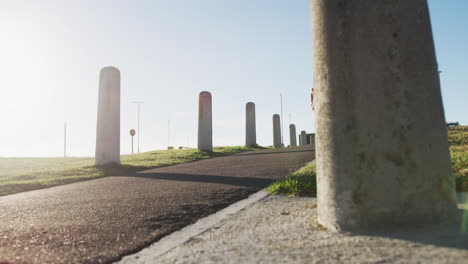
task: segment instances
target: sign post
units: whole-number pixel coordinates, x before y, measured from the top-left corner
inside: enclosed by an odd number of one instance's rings
[[[133,140],[134,136],[136,133],[137,132],[133,129],[131,129],[130,132],[131,138],[132,154],[134,154],[134,147],[133,147],[134,145]]]

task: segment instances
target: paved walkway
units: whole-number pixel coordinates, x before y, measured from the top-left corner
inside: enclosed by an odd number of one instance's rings
[[[138,264],[143,263],[177,264],[202,263],[301,263],[313,264],[317,263],[376,264],[389,263],[446,264],[468,263],[468,234],[462,236],[459,226],[451,228],[427,228],[415,230],[397,230],[385,233],[358,234],[334,233],[324,230],[317,225],[316,221],[317,217],[316,198],[303,198],[279,196],[269,196],[225,219],[206,231],[192,238],[188,241],[157,257],[152,255],[147,252],[138,258],[128,257],[126,263]]]
[[[122,177],[110,177],[7,196],[0,197],[0,263],[108,263],[119,259],[123,256],[137,251],[167,235],[203,217],[213,213],[263,188],[276,179],[314,159],[314,153],[311,146],[304,146],[245,153],[146,171],[133,175]]]

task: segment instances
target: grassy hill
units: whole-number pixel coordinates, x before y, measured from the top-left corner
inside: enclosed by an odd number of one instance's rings
[[[199,151],[195,149],[171,150],[166,150],[149,152],[138,154],[121,156],[121,166],[98,167],[94,165],[94,158],[0,158],[0,196],[65,184],[108,176],[115,175],[123,175],[147,169],[173,165],[204,159],[229,155],[247,151],[263,149],[263,147],[252,148],[242,147],[215,147],[212,152]]]

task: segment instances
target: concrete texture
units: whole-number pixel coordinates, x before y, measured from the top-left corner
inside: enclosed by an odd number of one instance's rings
[[[296,128],[294,124],[290,124],[289,128],[290,138],[290,146],[295,147],[293,146],[297,146],[296,135]]]
[[[332,230],[361,230],[399,226],[416,226],[453,220],[455,209],[454,181],[451,175],[447,135],[442,104],[438,72],[427,4],[425,0],[352,1],[332,0],[312,0],[312,14],[314,66],[314,78],[318,183],[318,210],[320,223]]]
[[[125,176],[111,177],[0,197],[0,263],[108,263],[118,260],[123,256],[134,253],[168,235],[192,223],[250,195],[264,188],[273,181],[302,166],[314,158],[313,147],[300,147],[262,150],[150,170]]]
[[[280,115],[276,114],[274,115],[273,116],[273,147],[276,148],[280,148],[282,147],[281,138],[280,118]]]
[[[213,147],[212,119],[212,97],[210,92],[204,91],[199,94],[199,109],[198,132],[198,149],[205,151],[212,151]]]
[[[300,140],[301,146],[306,145],[307,145],[307,135],[306,131],[301,131],[300,138]]]
[[[246,104],[246,146],[251,147],[249,146],[254,146],[257,144],[256,137],[256,121],[255,108],[255,104],[251,102],[250,102]]]
[[[120,164],[120,71],[114,67],[104,67],[100,73],[99,87],[98,110],[96,144],[95,161],[97,165]]]
[[[366,263],[371,264],[398,263],[402,264],[413,263],[417,264],[422,263],[436,264],[443,263],[465,263],[468,258],[468,235],[461,235],[458,227],[450,228],[435,227],[427,229],[408,229],[394,230],[390,232],[378,232],[362,234],[336,233],[325,230],[317,224],[317,198],[304,198],[280,196],[270,196],[249,206],[228,218],[222,220],[211,228],[195,236],[155,259],[148,255],[128,263],[283,263]]]

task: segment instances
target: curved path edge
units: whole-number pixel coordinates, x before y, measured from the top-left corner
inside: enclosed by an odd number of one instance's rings
[[[119,261],[115,262],[120,264],[149,263],[154,263],[155,259],[178,246],[183,244],[190,240],[194,237],[205,232],[223,220],[235,214],[248,206],[261,200],[268,196],[266,189],[263,189],[243,200],[237,202],[213,214],[199,220],[193,224],[188,226],[165,237],[146,248],[135,254],[126,256]]]

